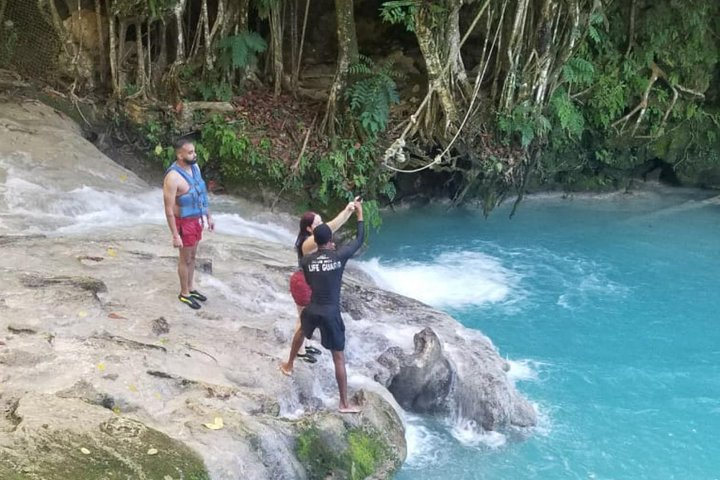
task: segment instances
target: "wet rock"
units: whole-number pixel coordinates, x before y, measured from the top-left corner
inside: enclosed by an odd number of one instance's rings
[[[44,275],[37,273],[25,273],[20,276],[20,280],[23,286],[30,288],[42,288],[50,286],[68,286],[91,292],[95,294],[107,291],[107,287],[103,281],[91,277],[75,276],[58,276]]]
[[[449,362],[444,355],[438,337],[432,329],[426,328],[414,336],[415,353],[407,355],[397,347],[389,349],[378,359],[379,363],[387,367],[391,374],[383,382],[401,406],[407,410],[420,413],[448,413],[448,399],[455,374]]]
[[[309,479],[377,478],[391,478],[405,459],[407,453],[403,427],[400,419],[392,407],[375,394],[363,392],[353,400],[363,404],[363,410],[360,414],[346,415],[337,413],[321,412],[310,418],[303,419],[298,425],[299,431],[295,446],[295,454],[305,468]]]
[[[17,427],[11,434],[7,434],[3,442],[3,454],[0,458],[0,479],[31,478],[47,480],[86,479],[95,478],[129,478],[142,479],[187,478],[202,480],[210,478],[200,457],[184,444],[133,419],[117,416],[106,409],[90,405],[78,399],[65,399],[48,395],[25,395],[10,414],[17,419]],[[156,454],[147,454],[152,449],[157,450]]]

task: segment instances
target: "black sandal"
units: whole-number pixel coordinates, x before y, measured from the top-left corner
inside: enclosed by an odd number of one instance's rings
[[[322,352],[318,349],[312,346],[306,346],[305,349],[306,354],[315,355],[320,355]]]
[[[317,359],[313,356],[308,353],[303,353],[305,354],[299,354],[296,356],[307,363],[313,364],[317,362]]]
[[[208,298],[196,290],[193,290],[189,292],[189,296],[200,301],[205,302]]]
[[[183,296],[181,293],[178,297],[179,301],[186,304],[187,305],[191,308],[195,310],[200,309],[201,305],[191,296]]]

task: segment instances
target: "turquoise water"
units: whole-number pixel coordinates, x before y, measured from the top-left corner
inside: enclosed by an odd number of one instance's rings
[[[458,428],[440,419],[409,417],[410,454],[397,480],[448,479],[720,479],[720,220],[720,201],[703,201],[709,194],[670,190],[590,199],[532,199],[525,202],[511,221],[504,207],[485,220],[478,211],[447,211],[440,207],[389,214],[380,232],[372,236],[364,267],[382,284],[447,311],[468,327],[482,330],[511,362],[516,385],[537,407],[541,424],[525,439]]]

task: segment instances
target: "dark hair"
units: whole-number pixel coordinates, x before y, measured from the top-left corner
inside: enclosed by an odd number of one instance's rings
[[[329,243],[332,239],[332,229],[326,223],[322,223],[315,228],[313,232],[316,244],[321,247]]]
[[[185,147],[185,145],[194,143],[191,140],[186,137],[181,137],[175,141],[173,145],[175,150],[176,151],[177,151]]]
[[[312,235],[307,229],[313,225],[315,219],[316,213],[311,211],[306,211],[301,217],[299,223],[299,231],[295,242],[295,246],[298,257],[298,259],[301,259],[303,255],[302,250],[302,245],[307,238]]]

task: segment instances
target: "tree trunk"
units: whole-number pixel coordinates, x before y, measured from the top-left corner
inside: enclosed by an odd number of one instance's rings
[[[415,15],[415,33],[425,62],[429,85],[429,92],[434,92],[439,99],[444,117],[444,134],[450,129],[451,125],[457,125],[458,113],[448,79],[448,75],[441,60],[441,50],[438,46],[433,36],[431,15],[427,8],[417,7]],[[431,99],[424,113],[424,122],[426,126],[426,132],[431,135],[436,121],[435,108]]]
[[[542,5],[540,23],[536,34],[537,44],[536,49],[538,53],[537,67],[538,71],[534,85],[534,101],[536,105],[541,106],[545,104],[551,67],[553,62],[552,38],[553,26],[557,20],[555,14],[559,7],[554,0],[544,0]]]
[[[185,39],[182,22],[186,3],[186,0],[179,0],[176,4],[173,10],[176,22],[177,37],[176,54],[175,62],[179,63],[185,61]]]
[[[274,97],[279,96],[282,90],[282,80],[284,67],[283,60],[283,31],[281,11],[282,6],[280,0],[275,0],[270,7],[270,22],[271,34],[272,64],[274,87]]]
[[[127,31],[128,26],[126,21],[120,18],[119,25],[119,33],[118,38],[119,44],[117,61],[118,73],[118,93],[123,94],[127,80],[126,71],[124,67],[125,47]]]
[[[99,60],[98,66],[100,82],[105,85],[106,79],[107,67],[106,63],[107,59],[106,53],[105,42],[104,27],[102,19],[102,12],[100,0],[95,0],[96,25],[98,32],[99,47],[100,51],[97,57]],[[1,15],[0,20],[1,22]]]
[[[460,42],[461,42],[459,21],[462,2],[461,0],[452,0],[451,5],[446,24],[447,57],[450,62],[450,80],[463,94],[466,98],[470,95],[471,90],[463,60],[462,61]]]
[[[522,50],[522,44],[524,29],[528,8],[528,0],[518,0],[510,40],[507,47],[508,64],[507,77],[504,84],[501,99],[501,109],[506,113],[511,111],[515,102],[515,93],[517,88],[520,57]]]
[[[213,61],[211,47],[211,35],[209,23],[209,18],[207,0],[202,0],[200,21],[201,25],[199,28],[202,28],[204,36],[203,35],[204,45],[204,64],[206,73],[213,70]]]
[[[138,88],[138,92],[142,92],[144,98],[146,95],[145,89],[146,87],[146,74],[144,50],[142,40],[142,28],[143,22],[140,18],[135,25],[136,29],[137,68],[136,77],[136,85]]]
[[[309,12],[310,0],[306,0],[305,9],[303,19],[303,24],[300,36],[300,43],[296,63],[296,67],[293,73],[291,84],[293,89],[297,89],[299,82],[299,76],[302,63],[302,57],[304,45],[305,35],[307,24],[308,16]]]
[[[321,127],[331,139],[336,136],[336,123],[347,81],[349,66],[358,61],[358,51],[356,31],[354,17],[354,0],[335,0],[337,24],[338,56],[335,77],[330,91],[324,120]]]
[[[109,48],[109,58],[111,78],[113,93],[116,97],[120,96],[118,62],[118,39],[116,35],[116,17],[112,13],[110,6],[111,0],[106,0],[106,8],[108,12]]]

